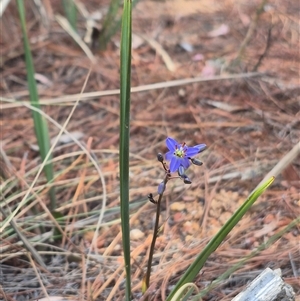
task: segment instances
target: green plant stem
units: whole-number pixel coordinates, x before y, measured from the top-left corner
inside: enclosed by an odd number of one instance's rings
[[[153,236],[150,248],[149,256],[148,260],[147,269],[145,280],[145,285],[146,289],[148,289],[150,284],[150,279],[152,263],[154,252],[155,245],[158,234],[159,228],[159,219],[161,207],[161,201],[163,196],[163,192],[162,194],[159,194],[159,197],[157,203],[155,223],[153,234]],[[164,182],[165,187],[169,179],[169,174],[166,174],[163,182]],[[146,301],[148,300],[148,296],[146,299]]]

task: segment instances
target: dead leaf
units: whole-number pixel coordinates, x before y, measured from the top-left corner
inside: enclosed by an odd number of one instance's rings
[[[48,296],[50,297],[46,297],[41,299],[37,299],[34,301],[76,301],[75,297],[74,299],[68,297],[68,298],[60,296]]]
[[[222,25],[215,29],[209,32],[208,35],[210,37],[216,37],[228,34],[230,30],[229,31],[229,26],[225,24],[222,24]]]
[[[254,237],[258,238],[271,233],[271,232],[277,228],[278,224],[278,220],[276,219],[271,222],[267,224],[265,224],[261,230],[257,231],[254,233]]]
[[[287,168],[282,171],[282,175],[286,181],[290,182],[294,181],[298,181],[299,183],[300,179],[300,178],[293,165],[291,163]]]
[[[205,100],[206,103],[210,105],[225,111],[230,112],[234,112],[244,110],[245,108],[241,106],[232,105],[227,103],[217,101],[209,100]]]

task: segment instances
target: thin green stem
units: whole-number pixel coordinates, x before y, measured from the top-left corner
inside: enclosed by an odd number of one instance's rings
[[[161,202],[164,192],[160,194],[159,193],[159,197],[157,203],[155,223],[153,234],[153,236],[150,248],[149,256],[148,260],[147,269],[145,280],[145,288],[148,289],[150,284],[150,279],[152,263],[154,252],[155,245],[158,234],[159,228],[159,219],[161,207]],[[167,183],[170,178],[170,176],[167,172],[166,174],[163,182],[165,186],[165,188]],[[148,296],[146,299],[146,301],[148,300]]]

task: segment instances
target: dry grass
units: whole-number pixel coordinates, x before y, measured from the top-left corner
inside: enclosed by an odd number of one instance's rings
[[[269,3],[267,12],[261,14],[251,40],[239,65],[234,67],[235,73],[251,71],[264,53],[257,77],[217,80],[162,88],[155,88],[132,94],[131,135],[131,191],[132,214],[131,225],[137,235],[132,237],[133,293],[138,301],[153,225],[154,205],[147,202],[147,194],[154,193],[163,176],[155,154],[165,151],[164,139],[168,136],[193,144],[206,143],[209,147],[201,158],[205,163],[203,168],[192,167],[188,173],[193,182],[188,188],[179,180],[169,182],[165,205],[162,213],[163,231],[158,239],[152,278],[154,300],[164,300],[170,288],[196,256],[270,169],[300,140],[299,107],[299,25],[297,20],[299,4],[291,0]],[[68,131],[75,135],[98,162],[105,183],[101,182],[95,168],[77,143],[61,141],[54,151],[58,209],[65,217],[60,223],[64,236],[53,240],[53,221],[45,207],[49,202],[44,178],[40,177],[34,187],[31,200],[24,205],[14,218],[19,228],[44,258],[47,269],[42,269],[35,263],[9,225],[2,234],[0,261],[1,282],[0,297],[7,300],[35,299],[48,296],[72,296],[83,300],[123,300],[124,278],[119,217],[118,144],[119,99],[115,92],[105,96],[96,94],[80,103],[67,127]],[[156,11],[152,8],[154,2],[141,1],[134,14],[134,32],[157,40],[177,68],[173,73],[168,70],[159,52],[146,42],[133,51],[132,85],[136,87],[149,84],[206,75],[209,70],[215,76],[228,76],[230,62],[234,60],[259,2],[225,1],[223,5],[212,8],[177,10],[180,0],[171,12],[163,7],[167,3],[155,2]],[[35,148],[36,143],[30,111],[21,101],[28,101],[25,66],[16,9],[11,2],[2,18],[3,28],[1,46],[2,61],[1,102],[1,174],[3,187],[1,205],[7,214],[15,209],[31,183],[41,163]],[[60,124],[64,123],[74,103],[73,95],[80,92],[91,64],[88,58],[50,15],[60,11],[59,1],[46,1],[47,23],[28,1],[27,17],[40,95],[47,104],[43,106],[44,112]],[[197,286],[201,289],[300,215],[299,180],[300,166],[298,160],[287,167],[272,187],[258,202],[208,261],[196,281]],[[205,300],[229,300],[266,267],[281,268],[284,279],[300,294],[299,275],[299,249],[299,225],[266,250],[252,258],[229,279],[212,292]],[[114,42],[119,41],[116,36],[107,51],[101,53],[93,51],[98,62],[94,65],[84,93],[119,89],[119,51]],[[207,33],[225,23],[231,30],[224,36],[210,37]],[[95,232],[102,204],[106,203],[99,233]],[[186,52],[179,45],[183,41],[195,47],[192,53]],[[97,8],[97,1],[85,1],[90,13]],[[51,137],[55,138],[60,129],[49,123]],[[84,36],[84,23],[81,19],[80,34]],[[201,53],[203,60],[192,59]],[[266,38],[271,27],[270,41]]]

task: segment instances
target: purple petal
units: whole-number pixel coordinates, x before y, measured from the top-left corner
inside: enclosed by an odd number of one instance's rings
[[[199,153],[199,147],[198,149],[195,145],[195,147],[189,147],[187,151],[186,152],[186,156],[188,157],[192,157]]]
[[[168,137],[166,140],[166,144],[169,150],[174,152],[176,148],[176,145],[180,145],[179,144],[175,139]]]
[[[186,169],[190,166],[190,162],[188,158],[184,158],[180,160],[180,165],[181,165]]]
[[[171,173],[176,172],[181,164],[181,160],[179,159],[175,156],[171,159],[170,164],[170,171]]]
[[[205,150],[207,146],[206,144],[201,144],[194,146],[194,147],[199,149],[199,153]]]
[[[170,151],[165,154],[165,158],[167,161],[171,161],[174,156],[174,151]]]

